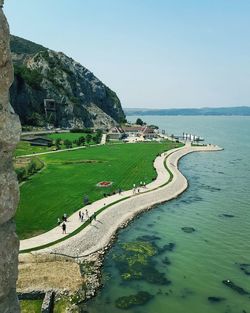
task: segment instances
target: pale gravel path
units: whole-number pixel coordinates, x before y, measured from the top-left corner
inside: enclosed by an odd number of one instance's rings
[[[154,165],[157,170],[158,176],[156,180],[149,185],[147,191],[159,187],[158,189],[138,194],[128,199],[113,205],[97,216],[97,221],[93,221],[91,225],[82,230],[81,232],[65,241],[40,251],[45,252],[54,252],[74,256],[78,255],[82,256],[91,254],[107,246],[111,238],[124,223],[130,220],[136,215],[142,211],[146,210],[156,204],[168,201],[175,198],[187,188],[188,184],[187,180],[178,169],[177,165],[180,158],[189,153],[194,152],[217,151],[222,150],[217,146],[191,147],[190,145],[167,152],[156,158]],[[93,204],[89,210],[92,214],[96,208],[100,208],[104,200],[108,205],[108,201],[113,202],[122,197],[116,194],[115,196],[97,201],[98,205]],[[169,178],[169,174],[164,166],[164,161],[167,155],[167,165],[173,174],[173,178],[171,182],[161,188],[162,184],[167,182]],[[126,193],[132,195],[132,191],[122,193],[124,197]],[[21,241],[21,247],[24,249],[24,241]],[[36,238],[31,238],[25,242],[31,241]],[[31,244],[36,244],[36,239],[35,241]]]

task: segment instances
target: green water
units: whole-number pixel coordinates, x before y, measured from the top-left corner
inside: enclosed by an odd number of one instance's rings
[[[172,133],[180,134],[184,131],[193,133],[205,137],[207,142],[216,143],[226,148],[223,152],[190,154],[181,160],[180,165],[181,170],[188,179],[190,185],[187,191],[177,199],[157,207],[139,217],[124,230],[120,231],[117,241],[106,257],[103,270],[103,287],[95,298],[88,302],[85,308],[89,313],[116,313],[120,312],[153,313],[250,313],[250,295],[242,295],[222,284],[222,280],[229,279],[239,286],[250,292],[250,276],[245,274],[240,268],[239,263],[245,263],[250,264],[250,187],[249,179],[250,169],[250,117],[165,117],[149,116],[142,119],[148,122],[156,124]],[[176,245],[174,250],[152,257],[152,261],[156,269],[171,281],[170,285],[151,284],[145,280],[127,281],[122,280],[118,268],[117,263],[112,257],[122,252],[120,248],[123,243],[136,241],[138,237],[143,235],[154,235],[161,238],[152,243],[160,247],[171,242]],[[115,303],[116,299],[125,295],[135,294],[139,291],[148,291],[153,297],[150,301],[143,305],[136,306],[126,311],[116,308]],[[207,300],[211,296],[221,297],[225,299],[217,303],[213,303]],[[185,226],[193,227],[196,231],[192,233],[185,233],[181,228]],[[162,263],[165,256],[171,261],[170,266]],[[226,217],[221,214],[228,214],[234,217]],[[134,121],[136,116],[129,119]]]

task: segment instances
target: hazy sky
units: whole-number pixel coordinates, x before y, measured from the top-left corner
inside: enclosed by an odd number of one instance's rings
[[[136,107],[159,108],[219,106],[250,105],[250,0],[41,0],[5,0],[5,12],[9,20],[12,33],[41,44],[54,50],[63,52],[80,62],[118,94],[124,107]]]

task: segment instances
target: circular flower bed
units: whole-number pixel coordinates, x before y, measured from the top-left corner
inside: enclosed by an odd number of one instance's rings
[[[110,187],[113,183],[114,182],[107,181],[104,181],[100,182],[95,186],[100,187]]]

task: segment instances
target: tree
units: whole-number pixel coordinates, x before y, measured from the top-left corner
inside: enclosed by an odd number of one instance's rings
[[[91,134],[87,134],[86,138],[86,142],[89,144],[92,138]]]
[[[18,180],[19,183],[25,180],[26,176],[26,169],[24,168],[19,168],[15,170],[17,171],[16,172]]]
[[[144,122],[141,120],[143,119],[137,118],[136,123],[136,125],[142,125],[140,126],[144,125]]]
[[[29,175],[31,175],[35,173],[36,171],[36,164],[34,160],[31,160],[31,161],[28,166],[27,169],[28,176]]]
[[[61,138],[56,138],[55,143],[56,147],[57,146],[61,144]]]
[[[85,143],[85,138],[86,137],[83,136],[79,137],[78,141],[79,145],[80,147],[80,145],[84,145]],[[77,143],[77,145],[78,145],[78,144]]]
[[[66,139],[65,141],[64,139],[64,144],[67,149],[72,148],[72,142],[70,140]]]
[[[61,149],[60,144],[61,146],[61,138],[57,138],[55,141],[56,150],[60,150]]]
[[[94,136],[93,138],[92,136],[92,139],[96,145],[97,144],[99,143],[99,137],[98,136]]]

